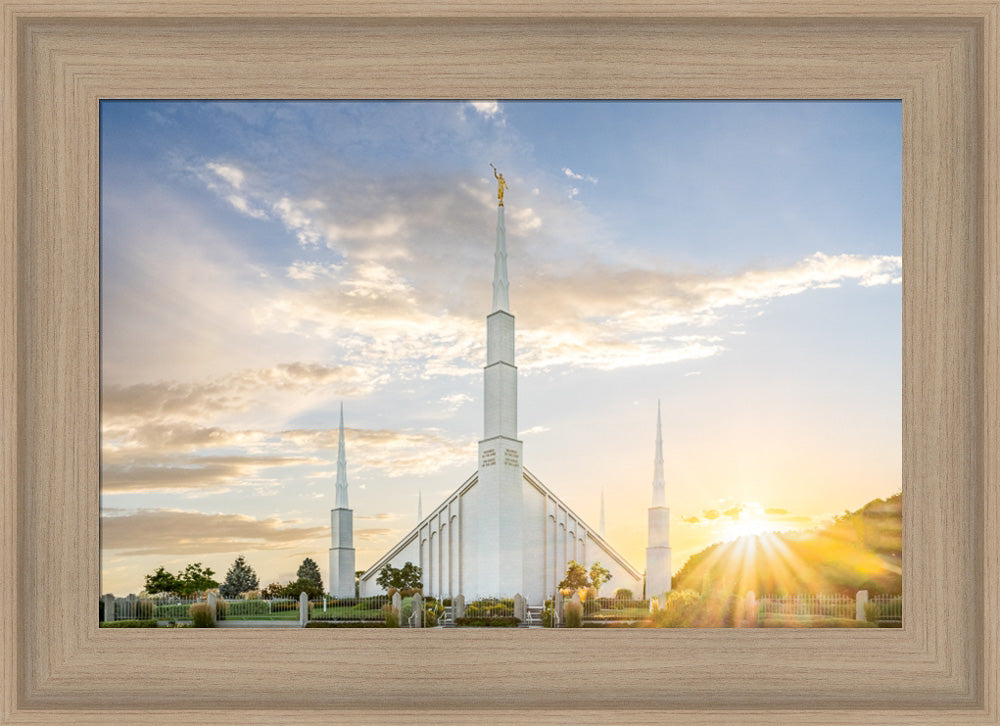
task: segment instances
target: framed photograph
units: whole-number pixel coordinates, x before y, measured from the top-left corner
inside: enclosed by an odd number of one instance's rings
[[[900,627],[902,614],[901,505],[901,102],[893,100],[232,101],[110,100],[101,101],[101,542],[104,627],[188,624],[189,605],[214,595],[220,627],[377,627],[381,620],[422,627]]]
[[[819,6],[803,3],[529,5],[254,3],[237,10],[223,4],[3,4],[3,213],[1,391],[0,580],[11,585],[0,618],[4,658],[0,723],[219,722],[291,720],[302,723],[383,723],[389,719],[444,723],[553,723],[585,718],[637,723],[998,723],[997,682],[997,507],[998,349],[1000,162],[1000,2],[954,2],[946,7],[903,1]],[[902,215],[902,628],[787,629],[739,628],[587,629],[306,629],[114,630],[98,628],[101,564],[100,425],[102,313],[101,108],[128,100],[438,99],[443,101],[556,99],[896,101],[901,109]],[[205,158],[200,169],[234,209],[234,170]],[[503,201],[500,165],[483,171],[486,193]],[[587,185],[589,169],[565,167],[565,177]],[[248,219],[259,208],[242,196]]]

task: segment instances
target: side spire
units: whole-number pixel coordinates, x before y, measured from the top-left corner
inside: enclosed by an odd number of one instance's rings
[[[657,408],[657,426],[655,451],[652,507],[666,507],[663,461],[662,428],[660,406],[660,402],[658,399]]]
[[[422,492],[418,489],[418,524],[423,521],[422,506]]]
[[[340,410],[339,437],[337,468],[335,508],[341,509],[345,509],[349,508],[345,440],[345,433],[343,407],[343,403],[341,401]]]

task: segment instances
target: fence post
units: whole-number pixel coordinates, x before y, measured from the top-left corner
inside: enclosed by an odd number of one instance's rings
[[[303,591],[300,593],[299,602],[299,622],[301,627],[304,627],[309,620],[309,599],[307,593]]]
[[[453,620],[461,617],[465,617],[465,609],[466,611],[465,599],[462,594],[459,594],[453,598]]]
[[[745,614],[748,625],[754,627],[757,625],[758,619],[757,600],[754,591],[749,590],[746,595]]]
[[[397,622],[401,628],[404,624],[402,621],[402,597],[398,591],[391,597],[392,609],[395,614]]]
[[[214,624],[217,620],[217,597],[215,593],[209,592],[207,595],[207,604]]]
[[[104,618],[105,622],[115,622],[115,599],[114,595],[108,594],[103,597],[104,607]]]
[[[423,609],[423,600],[422,595],[418,592],[413,595],[412,602],[412,618],[415,627],[422,628],[424,624],[423,619],[424,612]]]
[[[517,593],[514,598],[514,617],[518,619],[522,623],[524,623],[526,619],[526,611],[525,598],[519,593]]]
[[[858,590],[856,597],[856,620],[861,621],[866,621],[865,605],[868,601],[868,590]]]

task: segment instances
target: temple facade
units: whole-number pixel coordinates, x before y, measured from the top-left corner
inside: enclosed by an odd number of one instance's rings
[[[509,290],[503,196],[506,185],[502,176],[495,173],[499,181],[492,311],[487,317],[487,358],[484,370],[484,437],[479,441],[477,470],[441,503],[419,518],[421,522],[360,576],[359,584],[361,596],[381,594],[382,590],[374,581],[385,564],[401,568],[407,561],[421,566],[425,594],[446,598],[461,594],[468,598],[525,596],[529,604],[538,604],[555,593],[571,559],[587,566],[599,561],[613,576],[599,594],[609,597],[616,588],[629,588],[637,598],[643,593],[643,574],[614,549],[603,535],[603,500],[601,530],[592,529],[540,480],[524,467],[523,444],[517,436],[517,369],[515,363],[515,320],[509,309]]]

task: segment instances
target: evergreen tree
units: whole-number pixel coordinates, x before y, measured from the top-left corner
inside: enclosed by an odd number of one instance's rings
[[[300,566],[296,574],[297,578],[309,580],[314,583],[321,593],[324,589],[319,568],[315,561],[307,557]]]
[[[220,594],[225,598],[235,598],[244,592],[258,589],[259,581],[254,569],[246,563],[244,556],[240,554],[228,571],[224,582],[220,587]]]

